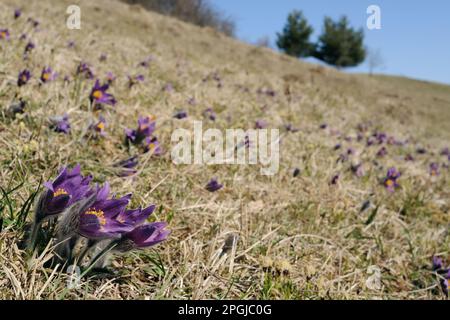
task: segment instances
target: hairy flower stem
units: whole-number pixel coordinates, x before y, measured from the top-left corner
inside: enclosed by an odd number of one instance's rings
[[[37,220],[33,225],[30,235],[28,246],[28,250],[31,254],[35,249],[38,236],[39,229],[42,224],[42,220]]]
[[[100,241],[94,240],[89,240],[86,246],[80,254],[78,258],[78,263],[81,264],[86,255],[93,246],[95,245]]]
[[[119,240],[115,240],[113,241],[112,241],[100,252],[93,258],[91,260],[88,266],[81,276],[83,276],[89,272],[100,259],[115,247],[118,245]]]

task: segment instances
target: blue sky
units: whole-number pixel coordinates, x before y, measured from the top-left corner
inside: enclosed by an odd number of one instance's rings
[[[246,42],[254,43],[263,36],[268,36],[275,48],[276,33],[282,30],[289,12],[295,9],[302,10],[305,16],[313,27],[315,31],[312,38],[314,42],[321,31],[324,16],[337,18],[344,14],[348,16],[353,26],[358,27],[364,27],[365,37],[365,43],[367,47],[380,50],[384,61],[385,67],[378,72],[450,84],[450,1],[446,0],[414,1],[404,0],[264,0],[211,0],[215,6],[234,18],[237,23],[237,37]],[[372,4],[378,5],[381,9],[381,30],[367,30],[366,23],[368,16],[366,12],[367,7]],[[355,72],[368,72],[368,65],[364,64],[348,71]]]

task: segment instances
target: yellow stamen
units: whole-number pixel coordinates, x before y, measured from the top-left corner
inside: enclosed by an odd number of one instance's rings
[[[93,208],[92,208],[85,212],[85,214],[89,214],[94,215],[98,218],[100,225],[103,226],[106,224],[106,218],[104,216],[104,212],[101,210],[96,210]]]
[[[7,36],[6,32],[2,31],[1,34],[0,32],[1,38],[6,38]]]
[[[100,130],[104,130],[105,126],[106,125],[102,122],[100,122],[97,124],[97,128]]]
[[[103,96],[103,95],[102,91],[98,90],[95,90],[92,95],[93,95],[94,98],[99,99]]]
[[[27,81],[27,77],[25,75],[21,75],[23,76],[21,77],[23,82],[26,82]]]
[[[49,80],[50,76],[50,74],[48,73],[44,73],[42,76],[43,79],[45,80]]]
[[[61,188],[59,188],[54,192],[53,197],[56,197],[62,195],[68,195],[68,192],[65,190]]]
[[[390,179],[388,179],[385,183],[387,187],[392,187],[394,185],[394,181]]]

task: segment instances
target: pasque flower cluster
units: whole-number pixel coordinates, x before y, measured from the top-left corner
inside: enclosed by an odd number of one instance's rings
[[[145,222],[155,209],[155,205],[151,205],[145,208],[129,209],[128,205],[133,195],[129,194],[122,197],[111,196],[109,184],[91,186],[92,176],[82,176],[80,166],[76,165],[73,169],[63,168],[55,180],[44,183],[45,189],[39,196],[35,209],[34,223],[31,233],[29,244],[31,251],[35,248],[44,225],[46,221],[55,222],[56,228],[56,248],[58,259],[70,263],[75,259],[74,250],[77,243],[83,238],[87,239],[85,248],[81,252],[77,260],[80,264],[93,246],[101,242],[107,243],[103,254],[110,251],[123,252],[139,248],[147,248],[165,240],[169,233],[166,222],[156,222],[150,223]],[[93,260],[99,259],[98,254]]]

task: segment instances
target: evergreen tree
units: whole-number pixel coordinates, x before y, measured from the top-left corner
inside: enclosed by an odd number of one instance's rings
[[[282,32],[283,33],[277,33],[277,47],[287,54],[296,57],[306,57],[311,55],[313,51],[314,46],[309,41],[310,36],[313,32],[313,28],[309,25],[307,21],[304,17],[301,11],[295,10],[289,14],[287,22]]]
[[[357,66],[365,60],[366,52],[363,44],[364,34],[362,29],[356,30],[349,26],[348,20],[346,16],[342,16],[339,21],[335,22],[327,16],[324,21],[324,27],[322,33],[319,38],[314,54],[315,57],[325,62],[338,68]]]

